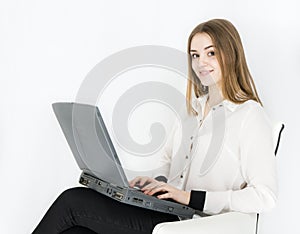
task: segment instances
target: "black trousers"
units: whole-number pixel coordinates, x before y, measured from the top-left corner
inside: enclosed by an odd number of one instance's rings
[[[136,234],[140,233],[145,234],[151,234],[155,225],[162,222],[177,221],[179,220],[177,216],[154,211],[129,205],[116,201],[101,194],[91,189],[82,187],[72,188],[65,191],[59,196],[51,206],[34,231],[33,234],[94,234]]]

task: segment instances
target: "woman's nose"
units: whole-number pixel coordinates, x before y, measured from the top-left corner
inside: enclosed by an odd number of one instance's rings
[[[205,57],[203,56],[199,56],[198,61],[197,62],[199,67],[205,66],[207,63],[207,61]]]

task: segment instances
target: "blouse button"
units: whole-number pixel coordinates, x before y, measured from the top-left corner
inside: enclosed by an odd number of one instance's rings
[[[183,175],[181,175],[180,178],[183,178]]]
[[[188,159],[188,155],[186,155],[186,159]]]

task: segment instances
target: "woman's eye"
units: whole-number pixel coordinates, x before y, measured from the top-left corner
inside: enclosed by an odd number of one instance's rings
[[[198,57],[200,57],[196,54],[191,54],[192,59],[194,59]]]
[[[210,51],[209,53],[208,51],[208,56],[214,56],[215,54],[215,52],[214,51]]]

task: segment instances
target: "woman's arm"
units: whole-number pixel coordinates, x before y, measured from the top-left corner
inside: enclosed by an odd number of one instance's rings
[[[275,156],[275,146],[273,145],[272,132],[272,126],[270,121],[261,106],[255,105],[250,108],[242,125],[239,136],[240,142],[240,155],[241,169],[245,182],[245,188],[238,190],[216,191],[207,191],[205,195],[205,200],[203,210],[204,212],[213,213],[219,213],[223,211],[237,211],[251,213],[257,213],[269,210],[275,206],[277,195],[277,182]]]

